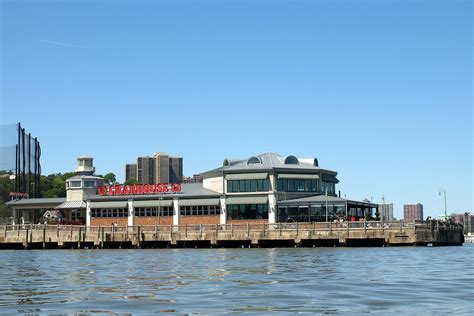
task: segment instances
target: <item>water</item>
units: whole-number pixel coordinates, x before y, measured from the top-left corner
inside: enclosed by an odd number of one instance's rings
[[[473,274],[474,244],[461,247],[346,248],[244,249],[172,249],[136,250],[100,250],[0,251],[0,313],[52,314],[56,313],[145,314],[173,312],[177,314],[223,314],[227,313],[278,314],[302,313],[317,314],[360,314],[364,313],[441,315],[450,314],[472,314],[474,307],[474,285]]]

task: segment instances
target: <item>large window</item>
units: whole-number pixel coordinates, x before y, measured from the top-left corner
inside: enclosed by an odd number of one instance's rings
[[[268,179],[262,179],[260,180],[228,180],[227,183],[227,188],[228,192],[264,192],[269,191],[270,184]]]
[[[91,217],[96,218],[104,218],[111,217],[109,218],[124,217],[128,217],[128,209],[124,208],[120,208],[118,209],[91,209]]]
[[[227,205],[228,219],[231,220],[256,219],[268,219],[268,204],[237,204],[235,205]]]
[[[158,216],[158,207],[136,207],[138,208],[134,208],[135,214],[135,216],[140,217],[154,217]],[[173,207],[161,207],[159,211],[159,215],[162,216],[173,216]]]
[[[70,187],[75,188],[80,188],[81,186],[81,182],[80,180],[78,181],[70,181]]]
[[[322,182],[321,185],[321,192],[325,192],[327,187],[327,190],[329,194],[334,194],[335,192],[335,183],[331,182]]]
[[[87,188],[94,188],[95,186],[95,181],[93,180],[85,180],[84,183],[84,187]]]
[[[194,216],[213,215],[219,215],[220,213],[220,207],[216,205],[211,205],[213,206],[180,206],[180,215],[189,216]]]
[[[277,184],[277,190],[279,191],[290,192],[317,192],[317,184],[318,184],[317,180],[311,179],[278,179]]]

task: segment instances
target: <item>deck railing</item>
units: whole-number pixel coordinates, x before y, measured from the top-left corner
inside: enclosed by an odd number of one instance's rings
[[[362,230],[387,229],[439,227],[452,228],[462,227],[462,225],[448,222],[436,221],[420,221],[414,222],[394,221],[390,222],[370,221],[362,221],[358,222],[314,222],[270,223],[226,224],[205,224],[171,225],[146,225],[124,226],[97,226],[71,225],[58,225],[38,224],[0,225],[0,232],[6,233],[10,231],[23,231],[27,230],[31,231],[70,232],[84,232],[91,233],[95,232],[116,233],[151,232],[163,233],[178,232],[192,233],[197,232],[227,232],[231,231],[239,232],[243,231],[254,232],[258,231],[262,232],[275,231],[305,231],[350,230]]]

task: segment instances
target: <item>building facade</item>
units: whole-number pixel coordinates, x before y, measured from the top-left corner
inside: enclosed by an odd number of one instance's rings
[[[414,204],[404,205],[404,220],[407,221],[422,221],[423,219],[423,205],[420,203],[416,203],[418,204]]]
[[[137,164],[126,164],[125,167],[125,181],[132,180],[134,180],[138,182],[137,171]]]
[[[137,182],[142,183],[147,183],[145,184],[154,183],[155,181],[155,158],[153,157],[138,157],[137,160]]]
[[[169,160],[169,181],[167,182],[176,183],[182,183],[183,181],[183,158],[181,157],[170,157]]]
[[[393,203],[381,203],[383,204],[379,204],[379,211],[384,221],[392,221],[394,220],[393,213]]]
[[[293,155],[283,156],[272,153],[267,153],[240,160],[225,159],[221,167],[202,173],[203,183],[176,184],[181,190],[168,189],[169,184],[144,184],[103,187],[96,187],[102,179],[80,179],[81,183],[72,183],[76,178],[67,179],[69,191],[73,188],[83,190],[81,197],[76,191],[55,208],[61,209],[67,206],[80,205],[74,209],[84,218],[84,223],[88,226],[101,226],[114,224],[122,226],[145,225],[229,224],[253,224],[287,222],[318,222],[372,219],[379,205],[368,202],[344,199],[336,196],[337,172],[319,167],[317,159],[299,159]],[[14,211],[14,221],[26,213],[36,213],[35,209],[45,209],[44,205],[50,207],[54,202],[41,199],[26,199],[7,203]],[[86,181],[92,181],[86,185]]]
[[[131,180],[135,180],[139,183],[147,184],[160,183],[179,183],[183,182],[183,157],[172,157],[165,153],[159,152],[152,157],[137,157],[137,164],[125,164],[125,181]]]

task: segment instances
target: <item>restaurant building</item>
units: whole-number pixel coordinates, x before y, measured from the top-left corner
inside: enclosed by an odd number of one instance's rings
[[[320,167],[317,158],[299,159],[293,155],[283,156],[272,153],[266,153],[240,160],[224,159],[222,166],[200,174],[203,178],[203,183],[171,183],[104,186],[103,179],[94,176],[94,169],[91,157],[79,157],[75,176],[66,180],[67,198],[49,199],[23,199],[6,203],[13,211],[13,222],[39,222],[46,210],[60,210],[64,221],[79,221],[88,226],[99,226],[114,225],[123,226],[146,225],[224,224],[296,222],[319,222],[339,220],[357,220],[374,216],[377,212],[378,204],[344,199],[336,195],[337,172]]]

